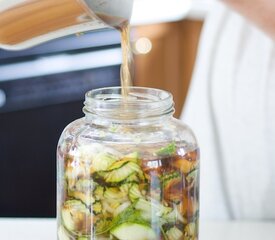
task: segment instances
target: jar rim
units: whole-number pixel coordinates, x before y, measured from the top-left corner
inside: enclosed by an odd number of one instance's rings
[[[85,106],[83,110],[86,115],[91,114],[104,117],[109,118],[124,120],[134,119],[149,118],[157,117],[167,115],[172,115],[174,112],[174,104],[172,94],[167,91],[159,89],[143,87],[127,87],[126,89],[128,93],[127,97],[122,96],[122,87],[107,87],[92,90],[87,92],[85,96]]]

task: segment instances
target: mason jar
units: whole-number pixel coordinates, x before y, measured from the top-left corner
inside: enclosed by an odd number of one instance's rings
[[[198,240],[199,203],[199,148],[195,137],[190,128],[177,119],[173,118],[174,106],[172,95],[166,91],[155,89],[135,87],[128,88],[128,97],[122,96],[120,87],[93,90],[87,93],[83,111],[86,116],[69,124],[63,132],[60,138],[57,151],[57,166],[58,170],[57,193],[58,240],[65,240],[111,239],[126,240]]]

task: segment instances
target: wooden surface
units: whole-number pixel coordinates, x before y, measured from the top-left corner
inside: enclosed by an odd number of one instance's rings
[[[135,75],[135,85],[159,88],[169,91],[173,94],[176,105],[176,112],[175,116],[179,117],[188,89],[196,56],[198,44],[203,22],[199,21],[184,20],[179,22],[152,25],[137,27],[134,31],[136,40],[144,36],[152,41],[152,49],[148,54],[142,55],[135,55],[135,62],[136,66]]]

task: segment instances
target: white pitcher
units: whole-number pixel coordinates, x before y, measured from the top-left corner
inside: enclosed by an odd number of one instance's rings
[[[69,35],[107,27],[109,26],[119,28],[125,23],[130,20],[133,4],[133,0],[0,0],[0,48],[15,50],[23,49],[57,38]]]

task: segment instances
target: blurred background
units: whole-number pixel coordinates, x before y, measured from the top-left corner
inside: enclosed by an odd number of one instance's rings
[[[56,159],[55,154],[57,142],[62,131],[67,124],[74,120],[83,116],[82,109],[85,92],[95,88],[120,85],[120,68],[121,60],[120,37],[118,32],[109,29],[60,39],[23,51],[10,51],[0,50],[0,167],[1,171],[0,178],[0,217],[55,217],[56,207]],[[170,0],[168,5],[166,1],[158,0],[136,0],[132,21],[132,40],[135,62],[135,85],[165,89],[173,94],[176,105],[176,117],[179,117],[183,107],[195,61],[199,39],[205,16],[211,7],[211,0]]]

